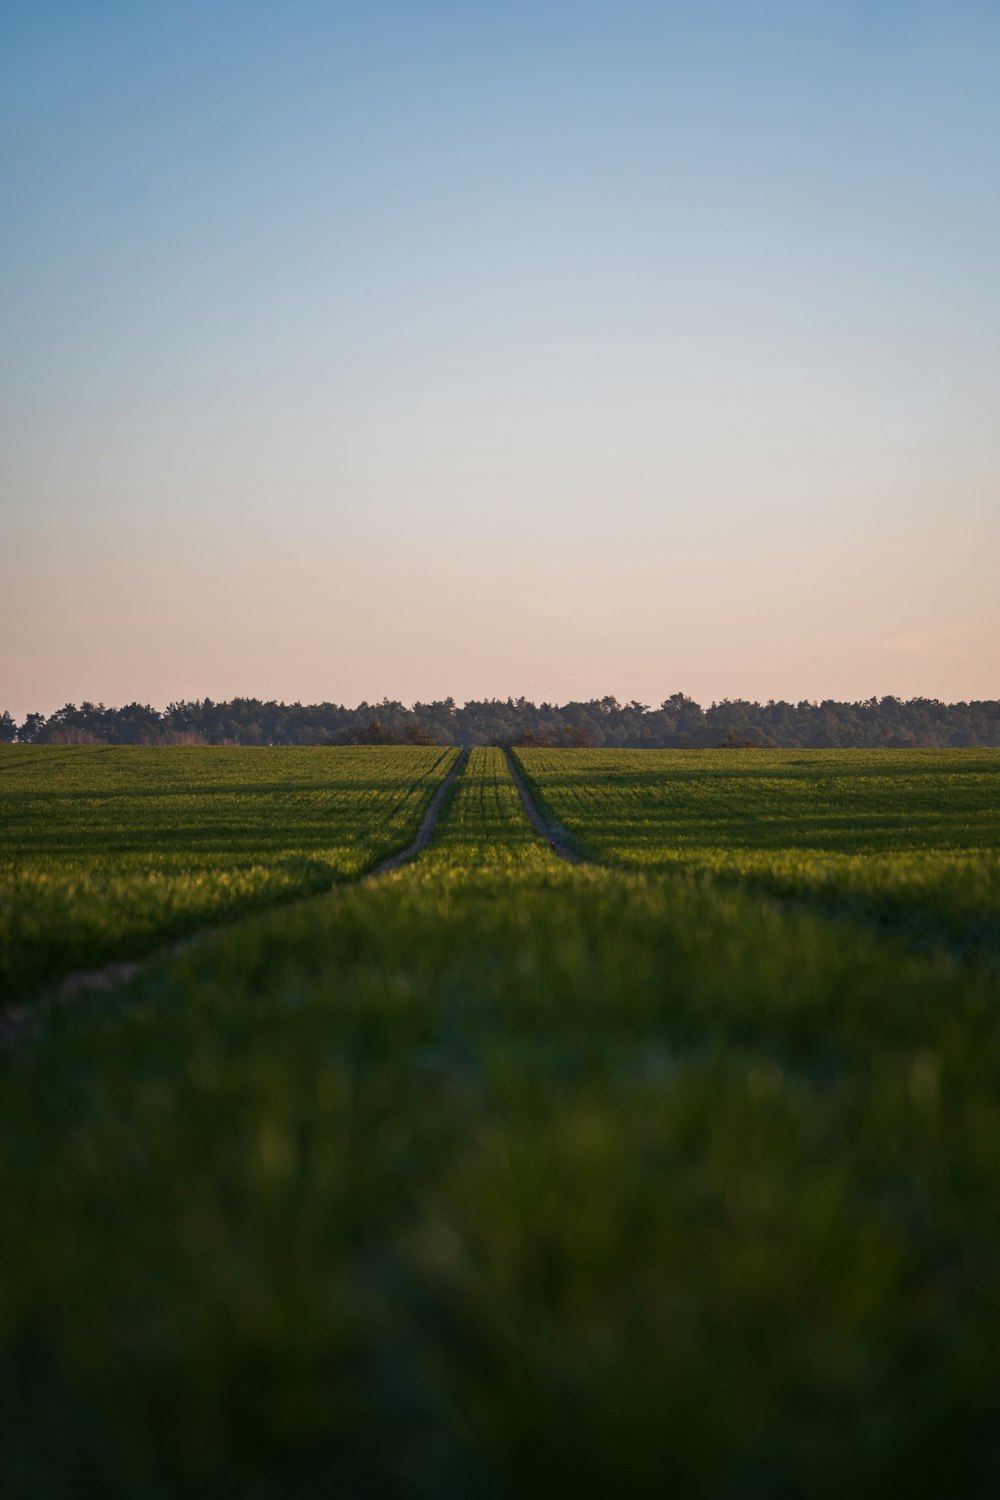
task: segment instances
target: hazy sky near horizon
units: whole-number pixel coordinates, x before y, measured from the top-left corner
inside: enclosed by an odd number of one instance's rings
[[[609,693],[653,703],[680,689],[697,697],[1000,696],[1000,7],[992,0],[614,0],[224,0],[64,3],[0,0],[0,332],[0,709],[49,711],[67,701],[253,696],[345,701],[521,694],[560,701]]]

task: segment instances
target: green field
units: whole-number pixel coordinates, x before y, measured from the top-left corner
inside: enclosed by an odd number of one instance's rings
[[[264,749],[141,749],[0,746],[0,1001],[27,998],[47,981],[115,959],[132,959],[215,920],[277,900],[316,891],[368,870],[412,839],[431,794],[458,752],[424,748]]]
[[[629,869],[707,873],[768,894],[797,899],[829,914],[866,920],[924,946],[937,942],[995,954],[1000,950],[1000,753],[991,750],[929,751],[570,751],[530,750],[519,752],[519,762],[536,795],[579,848],[597,860]]]
[[[992,1496],[1000,1489],[1000,954],[997,887],[1000,753],[521,752],[539,804],[592,861],[568,866],[531,830],[500,750],[473,750],[452,790],[430,848],[394,873],[230,922],[112,991],[44,1004],[1,1062],[0,1491],[17,1496],[473,1496],[668,1494],[729,1500],[869,1494]],[[256,833],[279,840],[275,798],[309,796],[310,775],[344,789],[352,755],[397,813],[394,848],[405,844],[450,761],[413,760],[408,801],[400,751],[214,752],[213,787],[252,785],[236,757],[317,756],[240,794],[249,830],[232,855],[254,862]],[[14,873],[87,852],[87,819],[72,823],[65,776],[93,780],[84,752],[21,752],[3,762],[5,812],[19,829]],[[97,861],[130,836],[136,861],[169,844],[170,823],[129,800],[129,761],[184,809],[185,751],[121,752],[116,810],[96,825]],[[366,815],[359,770],[325,845],[318,803],[286,845],[322,861],[325,882],[371,867],[393,843],[381,813]],[[197,867],[203,819],[178,815],[174,870]],[[34,823],[19,801],[32,776],[39,809]],[[22,957],[19,972],[56,977],[52,965]],[[81,900],[100,913],[100,889],[82,881]]]

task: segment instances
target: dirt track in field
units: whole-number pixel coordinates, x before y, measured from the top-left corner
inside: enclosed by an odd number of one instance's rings
[[[220,921],[138,961],[111,962],[95,970],[74,972],[65,976],[48,991],[48,998],[68,999],[84,993],[111,989],[128,982],[150,963],[178,954],[228,924]],[[452,768],[431,798],[416,834],[410,845],[383,861],[359,879],[366,882],[392,872],[420,854],[430,842],[449,791],[468,761],[469,750],[462,750]],[[563,829],[547,820],[537,807],[509,750],[504,750],[506,761],[530,824],[559,857],[571,864],[583,863],[583,857],[573,849]],[[31,1031],[38,1016],[38,1002],[30,1006],[15,1004],[0,1010],[0,1043],[13,1044]],[[314,900],[322,892],[312,892],[301,899]]]
[[[504,753],[511,776],[516,786],[526,813],[534,829],[560,858],[572,864],[585,863],[583,857],[573,849],[563,829],[545,818],[535,803],[509,749],[505,749]]]
[[[450,788],[463,769],[468,759],[468,750],[462,750],[453,767],[432,797],[413,842],[405,849],[385,860],[361,879],[371,880],[390,872],[413,858],[427,846],[433,834],[445,799]]]

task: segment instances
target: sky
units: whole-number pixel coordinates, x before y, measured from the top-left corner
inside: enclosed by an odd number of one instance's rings
[[[713,698],[1000,697],[1000,14],[996,0],[356,0],[0,1],[0,710],[49,712],[66,702],[251,697],[347,702],[525,695],[554,702],[610,694],[654,704],[676,691]]]

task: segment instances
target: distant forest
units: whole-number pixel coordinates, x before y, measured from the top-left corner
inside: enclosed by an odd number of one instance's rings
[[[330,703],[307,705],[243,698],[221,703],[210,700],[173,702],[163,711],[136,702],[117,709],[89,703],[69,704],[48,716],[32,713],[19,725],[10,713],[0,713],[0,741],[23,744],[206,745],[258,746],[371,744],[510,745],[652,748],[748,747],[831,748],[1000,746],[1000,700],[946,703],[933,699],[884,697],[855,702],[753,702],[729,698],[705,708],[679,692],[655,708],[634,700],[622,705],[612,696],[581,702],[536,705],[524,698],[470,701],[459,707],[452,698],[409,706],[389,699],[352,708]]]

